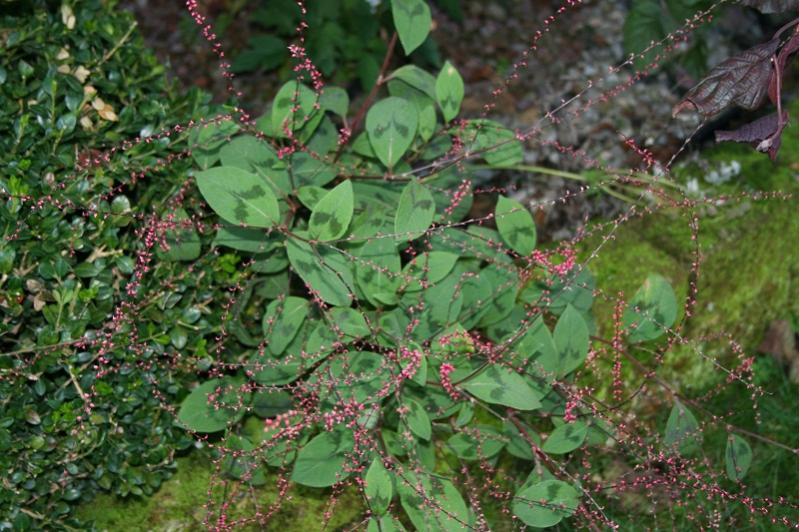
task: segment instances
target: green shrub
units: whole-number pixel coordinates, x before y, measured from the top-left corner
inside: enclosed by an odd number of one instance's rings
[[[174,451],[192,443],[164,408],[185,386],[172,377],[167,354],[179,345],[186,356],[205,356],[203,335],[219,320],[202,307],[203,302],[218,297],[230,275],[221,271],[222,257],[213,255],[195,264],[195,270],[208,276],[186,276],[186,268],[164,253],[140,288],[141,299],[125,293],[143,246],[138,224],[146,204],[154,212],[169,212],[166,199],[177,192],[185,179],[186,165],[179,160],[159,170],[158,159],[178,154],[169,137],[157,138],[153,134],[205,108],[204,97],[197,92],[179,98],[165,79],[164,69],[143,45],[132,18],[110,3],[97,0],[61,7],[40,1],[4,4],[0,31],[0,293],[0,529],[62,528],[68,523],[72,505],[101,489],[123,496],[151,494],[171,474]],[[126,146],[123,140],[149,137],[147,142]],[[133,304],[137,312],[125,312]]]

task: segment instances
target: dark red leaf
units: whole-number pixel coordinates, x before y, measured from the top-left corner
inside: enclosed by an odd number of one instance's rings
[[[755,8],[764,13],[776,13],[799,9],[799,0],[740,0],[740,3],[747,6]]]
[[[692,107],[705,116],[715,115],[730,105],[737,105],[746,109],[755,109],[762,103],[768,91],[772,70],[771,58],[779,47],[779,39],[773,39],[771,41],[756,46],[724,61],[712,69],[708,76],[688,92],[684,98],[673,110],[675,116],[681,111]]]
[[[750,143],[759,151],[767,152],[772,160],[775,160],[781,143],[781,134],[788,120],[788,113],[783,111],[783,118],[782,122],[778,121],[778,113],[773,113],[760,118],[735,130],[729,131],[717,131],[715,135],[717,142],[729,141]]]
[[[776,105],[782,88],[778,87],[779,83],[784,77],[784,70],[789,57],[799,49],[799,34],[795,33],[790,40],[782,47],[777,57],[777,62],[771,76],[770,81],[768,94],[772,102]]]

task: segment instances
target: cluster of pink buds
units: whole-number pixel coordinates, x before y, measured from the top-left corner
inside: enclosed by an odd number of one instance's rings
[[[449,376],[456,368],[450,363],[445,363],[440,366],[439,373],[440,382],[445,390],[452,399],[457,401],[461,399],[461,395],[454,387]]]

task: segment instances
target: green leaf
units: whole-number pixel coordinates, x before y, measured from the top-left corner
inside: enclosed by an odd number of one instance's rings
[[[238,421],[244,414],[244,407],[239,405],[240,400],[245,406],[249,399],[249,395],[238,390],[238,384],[231,380],[213,379],[201,384],[192,390],[181,404],[177,419],[181,425],[191,430],[202,433],[210,433],[224,430],[231,423]],[[213,400],[209,401],[209,396],[214,396]],[[217,394],[218,389],[223,393]]]
[[[460,458],[464,460],[478,460],[489,459],[500,453],[505,444],[500,434],[490,427],[481,427],[478,429],[474,429],[467,432],[461,432],[450,437],[447,441],[447,446]]]
[[[462,532],[470,522],[468,509],[463,498],[450,480],[421,473],[417,475],[410,471],[406,471],[397,477],[397,488],[402,506],[417,531],[424,532]]]
[[[400,80],[426,95],[431,99],[436,100],[436,78],[431,74],[415,65],[410,64],[400,67],[391,74],[390,79],[395,79]]]
[[[316,104],[318,99],[316,93],[307,86],[296,81],[289,81],[283,85],[276,95],[272,108],[271,124],[275,135],[279,137],[286,137],[286,130],[294,132],[311,122],[312,118],[317,113]]]
[[[423,286],[422,281],[427,286],[437,283],[446,277],[453,269],[458,259],[457,255],[453,253],[441,251],[425,252],[417,256],[404,267],[402,273],[402,287],[405,292],[412,292],[422,290]]]
[[[450,121],[456,117],[460,111],[461,103],[464,97],[464,82],[457,70],[449,61],[446,61],[439,74],[436,79],[435,86],[436,100],[440,107],[446,123]]]
[[[290,480],[303,485],[313,487],[327,487],[346,479],[351,473],[344,467],[348,459],[355,459],[347,455],[352,453],[354,446],[354,440],[352,432],[348,429],[323,432],[312,439],[299,451]]]
[[[393,486],[391,476],[384,466],[381,459],[377,456],[373,461],[368,470],[365,477],[365,494],[369,503],[369,508],[373,514],[379,516],[385,514],[390,504],[393,494]]]
[[[324,87],[324,90],[320,98],[320,106],[324,109],[329,111],[343,118],[346,116],[349,105],[349,96],[345,89],[333,86]]]
[[[355,350],[335,355],[318,367],[307,381],[311,384],[317,386],[320,399],[326,400],[329,404],[354,401],[363,404],[373,403],[381,399],[380,392],[391,388],[392,372],[385,366],[386,359],[377,353]]]
[[[521,255],[526,256],[534,251],[537,239],[536,227],[531,214],[520,202],[500,195],[495,210],[495,217],[498,230],[502,238],[508,245],[512,249]]]
[[[570,305],[567,305],[566,309],[560,317],[555,327],[553,337],[560,359],[560,376],[565,376],[580,367],[586,359],[589,348],[590,341],[588,328],[580,312]]]
[[[365,126],[370,143],[377,157],[386,167],[391,168],[398,162],[411,145],[418,126],[418,117],[416,109],[411,103],[404,99],[392,96],[379,101],[371,107],[367,114]]]
[[[287,411],[292,409],[295,405],[294,397],[286,391],[266,387],[255,393],[253,397],[253,412],[258,416],[265,419],[274,417]]]
[[[425,41],[430,31],[432,23],[432,18],[430,9],[425,0],[391,0],[392,14],[395,27],[406,55],[409,55]]]
[[[651,274],[636,293],[625,310],[623,317],[623,324],[630,332],[628,337],[629,341],[634,343],[652,340],[657,338],[664,334],[666,330],[674,324],[677,316],[677,303],[675,294],[669,282],[663,277],[656,274]]]
[[[269,167],[278,164],[279,160],[275,151],[266,140],[250,135],[240,135],[222,147],[219,153],[222,166],[233,166],[249,172],[256,173],[259,168]]]
[[[494,404],[498,404],[521,410],[533,410],[541,407],[539,393],[530,387],[521,375],[506,367],[493,364],[486,369],[460,385],[465,390],[479,399]]]
[[[668,32],[664,26],[667,12],[663,3],[657,0],[634,0],[624,24],[623,31],[623,39],[624,49],[627,54],[637,54],[648,48],[651,43],[661,40]],[[635,57],[634,66],[636,70],[644,69],[654,61],[658,53],[662,53],[661,48],[656,46],[641,57]]]
[[[388,91],[390,95],[402,98],[414,104],[418,114],[418,122],[417,133],[423,141],[427,141],[431,139],[436,132],[437,120],[434,95],[432,99],[423,92],[398,79],[393,79],[388,82]],[[436,80],[431,76],[433,84]]]
[[[561,520],[574,514],[579,506],[580,500],[579,492],[571,485],[559,480],[544,480],[544,481],[522,489],[515,495],[513,503],[513,514],[520,518],[527,525],[540,528],[550,527],[558,524]]]
[[[691,454],[698,450],[702,439],[702,433],[698,423],[692,412],[679,401],[675,399],[675,403],[670,413],[667,423],[663,441],[665,447],[669,450],[676,450],[680,453],[686,455]]]
[[[397,301],[396,292],[400,283],[398,276],[401,266],[401,261],[394,242],[387,238],[378,238],[367,241],[356,254],[358,258],[355,265],[355,276],[358,284],[368,300],[377,307],[384,305],[394,305]]]
[[[575,421],[572,423],[566,423],[556,428],[545,441],[541,450],[551,454],[564,454],[573,451],[582,445],[586,438],[588,427],[583,421]]]
[[[297,186],[309,185],[313,185],[321,187],[327,184],[337,176],[337,171],[335,167],[304,152],[296,152],[290,156],[290,162],[291,172]]]
[[[408,411],[405,416],[405,420],[412,433],[419,438],[426,440],[430,440],[432,433],[432,429],[430,420],[424,408],[416,401],[407,398],[403,400],[403,406],[407,407]]]
[[[169,249],[165,251],[161,249],[160,245],[157,246],[157,252],[158,256],[165,260],[172,261],[191,261],[196,259],[200,256],[201,250],[201,244],[199,236],[194,227],[193,221],[189,226],[184,225],[190,218],[184,209],[180,208],[175,211],[173,220],[176,224],[176,228],[167,230],[165,236]]]
[[[527,425],[522,424],[525,430],[526,437],[513,422],[506,420],[503,424],[503,433],[508,440],[507,447],[507,451],[512,455],[527,460],[534,460],[533,450],[530,441],[540,447],[541,443],[540,435]]]
[[[368,523],[366,532],[405,532],[405,529],[401,523],[396,517],[389,515],[384,515],[379,519],[375,517],[371,517]]]
[[[279,242],[274,233],[269,235],[261,229],[255,228],[246,228],[228,224],[222,224],[218,230],[214,240],[214,246],[223,246],[242,251],[254,253],[266,253],[273,250],[279,246]]]
[[[303,186],[297,189],[296,196],[305,207],[311,210],[313,210],[318,203],[329,191],[323,187],[311,185],[306,186]]]
[[[353,279],[347,260],[335,250],[321,246],[315,249],[308,243],[295,238],[289,238],[286,243],[286,247],[290,263],[293,269],[307,285],[317,292],[325,302],[335,306],[348,306],[352,303],[353,295]]]
[[[315,206],[311,215],[309,225],[309,232],[312,237],[321,241],[329,241],[338,239],[345,234],[353,217],[354,202],[352,184],[350,180],[345,180],[322,197]]]
[[[328,315],[332,324],[338,328],[340,334],[345,336],[347,340],[353,340],[368,336],[372,333],[362,313],[355,309],[348,307],[336,307],[328,310]]]
[[[424,234],[432,223],[435,213],[435,203],[431,193],[426,186],[413,179],[406,185],[401,194],[395,217],[394,227],[396,236],[399,240],[413,240]]]
[[[276,356],[281,355],[297,334],[310,311],[310,303],[305,299],[289,295],[284,301],[276,300],[270,303],[263,317],[262,324],[264,334],[268,339],[267,348],[270,353]]]
[[[725,457],[727,477],[731,480],[737,482],[743,479],[747,473],[751,464],[752,458],[752,451],[747,441],[735,434],[728,435]]]
[[[525,332],[514,345],[513,351],[519,354],[519,357],[527,361],[527,365],[534,373],[549,382],[558,377],[561,367],[561,361],[552,335],[544,322],[543,317],[539,316],[530,325]]]
[[[464,128],[456,128],[450,129],[450,134],[461,137],[468,151],[479,151],[481,156],[490,165],[496,167],[508,167],[523,163],[523,152],[521,140],[517,139],[515,133],[496,122],[486,119],[470,119]]]
[[[260,177],[235,167],[217,167],[197,173],[196,180],[200,191],[206,201],[215,212],[226,221],[234,225],[244,225],[254,227],[271,227],[279,221],[279,210],[277,200],[271,189]]]

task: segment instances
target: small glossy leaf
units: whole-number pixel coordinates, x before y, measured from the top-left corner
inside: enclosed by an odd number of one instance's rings
[[[445,121],[449,122],[457,116],[460,111],[460,107],[464,96],[464,82],[457,70],[449,61],[446,61],[439,74],[436,80],[435,86],[436,100],[442,111]]]
[[[553,526],[575,513],[580,503],[580,494],[571,484],[558,480],[546,480],[522,489],[515,495],[513,505],[513,514],[520,518],[525,524],[534,527],[543,528]]]
[[[424,234],[432,223],[435,213],[435,202],[428,188],[414,179],[403,189],[396,212],[394,226],[396,237],[400,240],[413,240]]]
[[[406,100],[393,96],[382,100],[373,105],[367,113],[366,122],[366,129],[369,141],[378,159],[388,168],[392,168],[401,158],[411,145],[418,126],[418,118],[415,106]]]
[[[736,482],[742,480],[748,472],[752,459],[752,451],[747,441],[735,434],[730,434],[728,437],[725,455],[726,471],[729,479]]]
[[[354,445],[354,439],[352,433],[348,428],[329,432],[323,432],[312,439],[299,451],[290,479],[305,486],[318,487],[327,487],[346,479],[351,473],[345,466],[348,456],[352,452]]]
[[[498,230],[502,238],[508,245],[512,249],[521,255],[526,256],[534,251],[537,240],[537,234],[535,224],[531,214],[520,202],[500,195],[495,211],[495,217]]]
[[[541,450],[551,454],[564,454],[573,451],[582,445],[586,438],[588,427],[583,421],[576,421],[572,423],[565,423],[555,429],[545,441]]]
[[[206,201],[215,212],[226,221],[234,225],[244,225],[254,227],[271,227],[279,221],[279,210],[277,200],[271,189],[260,177],[235,167],[217,167],[197,173],[196,180],[200,191]]]
[[[652,274],[646,280],[630,301],[623,315],[623,325],[630,330],[629,337],[629,342],[641,342],[655,339],[665,334],[666,330],[674,324],[677,316],[677,304],[676,297],[668,281],[660,275]]]
[[[572,305],[567,305],[566,309],[560,317],[555,327],[553,337],[560,359],[560,376],[565,376],[580,367],[586,359],[590,344],[589,331],[585,321],[579,312]]]
[[[297,334],[310,311],[310,303],[305,299],[289,295],[284,301],[276,300],[270,303],[263,317],[262,324],[264,334],[268,339],[267,347],[270,353],[276,356],[282,354]]]
[[[314,207],[309,224],[309,232],[312,237],[321,241],[329,241],[337,239],[345,234],[352,219],[354,206],[352,185],[350,180],[345,180],[322,197]]]
[[[365,478],[366,485],[364,489],[369,505],[370,509],[374,515],[383,515],[389,507],[393,494],[393,486],[390,473],[385,468],[380,457],[374,459],[367,472]]]
[[[430,31],[432,23],[432,18],[430,9],[425,0],[391,0],[392,13],[394,24],[406,55],[409,55],[425,41]]]
[[[486,369],[460,385],[463,389],[480,399],[489,403],[502,405],[521,410],[533,410],[541,407],[539,393],[531,388],[521,375],[506,367],[493,364]]]

